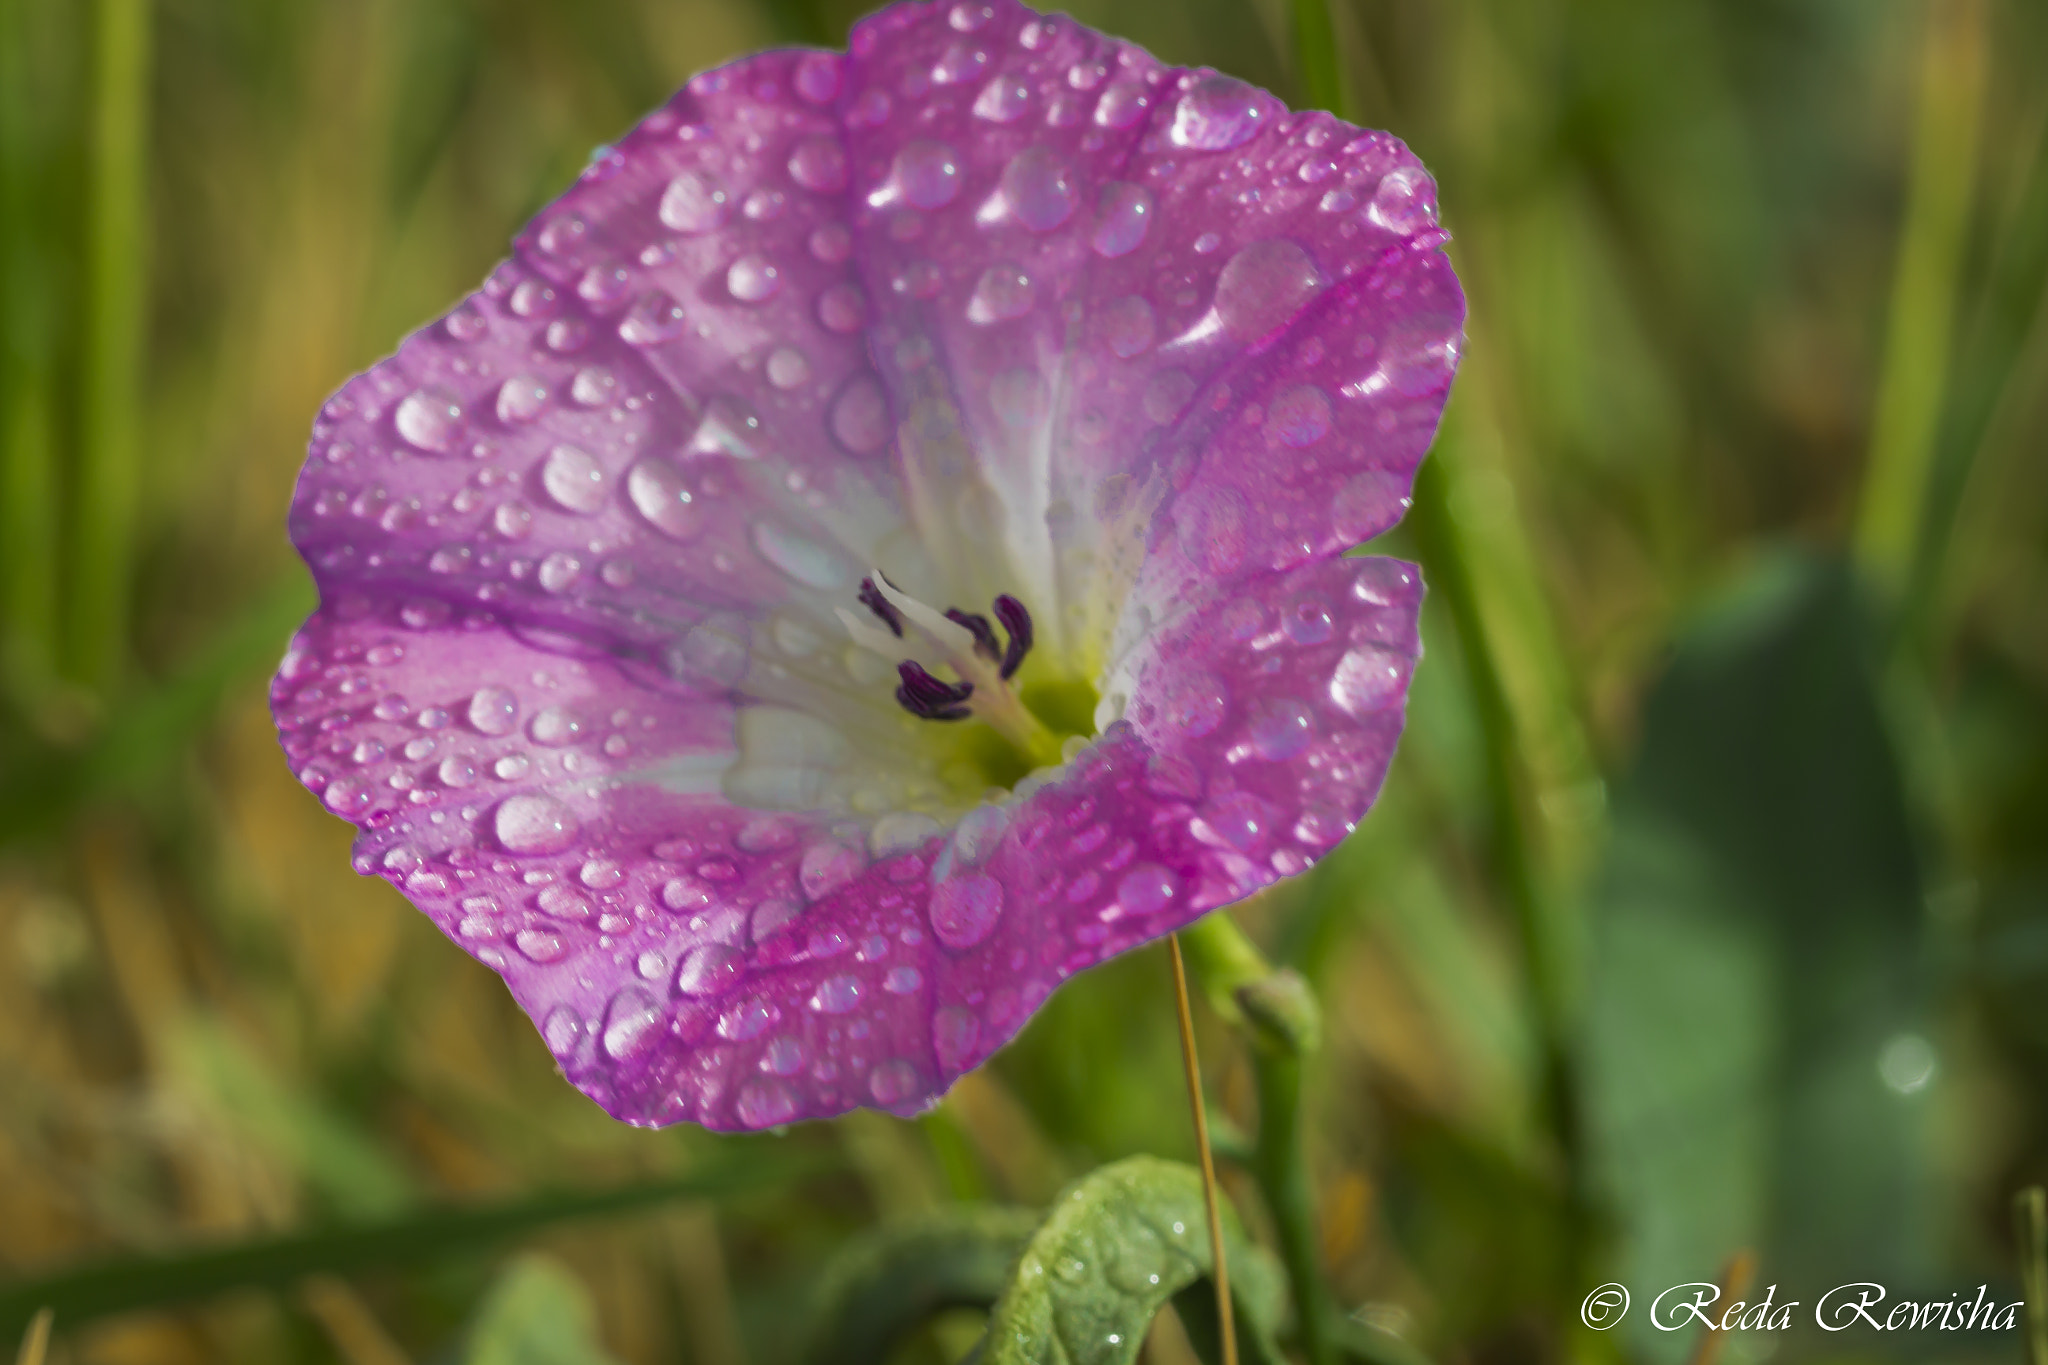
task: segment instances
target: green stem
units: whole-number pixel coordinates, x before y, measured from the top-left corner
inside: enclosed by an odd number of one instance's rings
[[[1335,1359],[1329,1328],[1336,1312],[1320,1266],[1314,1196],[1304,1148],[1302,1122],[1302,1069],[1304,1057],[1317,1047],[1320,1028],[1318,1006],[1303,977],[1289,969],[1274,970],[1226,912],[1213,913],[1182,932],[1179,936],[1213,1006],[1250,1039],[1259,1104],[1258,1133],[1248,1164],[1271,1216],[1296,1306],[1303,1353],[1311,1365],[1332,1365]]]
[[[1935,451],[1965,239],[1974,195],[1987,37],[1984,0],[1938,0],[1930,7],[1915,125],[1909,192],[1893,281],[1885,352],[1855,542],[1858,556],[1876,581],[1895,588],[1902,584],[1910,567]]]
[[[1324,0],[1294,0],[1293,8],[1298,74],[1305,103],[1343,117],[1348,106],[1344,91],[1343,72],[1332,16]]]
[[[2048,1194],[2038,1185],[2020,1191],[2015,1197],[2014,1210],[2022,1285],[2026,1307],[2025,1337],[2027,1365],[2048,1365]]]
[[[35,131],[28,6],[21,0],[0,0],[0,295],[9,301],[0,323],[0,665],[30,687],[45,682],[55,664],[57,651],[56,540],[57,480],[50,405],[49,314],[34,181],[42,159]]]
[[[1505,887],[1524,959],[1538,1041],[1541,1111],[1565,1169],[1574,1247],[1582,1245],[1588,1197],[1575,1074],[1571,1059],[1567,929],[1542,885],[1530,836],[1526,777],[1519,759],[1517,730],[1498,661],[1486,631],[1474,576],[1459,544],[1449,505],[1449,477],[1443,451],[1456,443],[1440,435],[1436,450],[1418,470],[1409,524],[1432,591],[1443,601],[1456,629],[1482,734],[1493,859],[1499,882]]]
[[[125,661],[137,507],[139,410],[147,312],[145,269],[150,0],[99,0],[94,7],[93,93],[86,242],[86,288],[80,422],[81,446],[72,538],[70,671],[77,680],[105,693],[115,685]]]

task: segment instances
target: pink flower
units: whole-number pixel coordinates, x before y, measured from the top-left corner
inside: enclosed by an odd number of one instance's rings
[[[483,289],[333,397],[317,422],[290,523],[323,593],[273,685],[282,742],[306,785],[357,826],[356,869],[392,880],[461,947],[501,973],[571,1080],[621,1120],[749,1129],[871,1105],[911,1114],[1007,1040],[1062,979],[1307,867],[1352,829],[1377,794],[1401,728],[1422,587],[1408,564],[1340,556],[1398,521],[1458,359],[1464,304],[1434,221],[1433,183],[1404,147],[1211,72],[1165,68],[1141,50],[1004,0],[890,8],[855,29],[849,54],[775,51],[699,76],[594,163],[526,232]]]

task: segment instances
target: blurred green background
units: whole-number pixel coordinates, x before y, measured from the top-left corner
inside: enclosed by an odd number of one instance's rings
[[[1780,1303],[1865,1279],[1901,1298],[2018,1297],[2008,1201],[2048,1173],[2048,77],[2048,10],[2024,0],[1094,0],[1078,16],[1180,62],[1209,64],[1404,137],[1434,171],[1471,308],[1469,354],[1413,513],[1388,546],[1423,561],[1431,588],[1407,740],[1373,817],[1315,873],[1237,912],[1250,936],[1313,983],[1325,1013],[1300,1112],[1312,1246],[1337,1309],[1442,1362],[1681,1360],[1700,1343],[1644,1325],[1646,1299],[1747,1249]],[[567,1085],[501,988],[384,885],[348,873],[348,830],[295,785],[272,740],[264,684],[312,593],[282,528],[310,417],[326,393],[483,278],[518,225],[570,182],[588,155],[695,71],[773,42],[840,43],[857,7],[827,0],[0,0],[0,1329],[58,1302],[54,1360],[751,1362],[795,1359],[820,1279],[863,1230],[975,1200],[1040,1206],[1066,1181],[1125,1154],[1191,1155],[1164,956],[1146,950],[1068,984],[1019,1042],[915,1124],[872,1115],[742,1141],[614,1126]],[[1277,1235],[1240,1136],[1260,1125],[1257,1057],[1214,1010],[1197,1009],[1227,1186],[1257,1238]],[[2015,1333],[1733,1337],[1722,1357],[2019,1359]],[[910,1336],[903,1360],[957,1359],[978,1328],[955,1312]],[[1579,1297],[1613,1279],[1639,1296],[1619,1331],[1578,1328]],[[1146,1358],[1188,1360],[1188,1333],[1158,1328]]]

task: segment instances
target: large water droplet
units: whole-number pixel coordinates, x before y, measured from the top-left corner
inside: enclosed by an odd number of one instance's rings
[[[1435,186],[1430,177],[1418,168],[1402,167],[1385,176],[1374,191],[1366,216],[1377,225],[1401,236],[1410,236],[1434,225],[1436,220]]]
[[[562,851],[574,845],[580,833],[580,826],[574,814],[559,800],[544,794],[531,793],[512,796],[498,806],[494,820],[494,832],[501,846],[516,854],[544,854]]]
[[[529,735],[537,743],[545,747],[561,747],[576,742],[583,734],[583,722],[574,712],[560,705],[551,705],[538,712],[529,724]]]
[[[875,1068],[870,1077],[869,1092],[875,1103],[885,1108],[894,1108],[918,1097],[922,1089],[922,1081],[914,1065],[906,1059],[896,1058],[883,1063]]]
[[[1282,761],[1294,757],[1307,747],[1314,737],[1314,719],[1308,708],[1298,701],[1285,697],[1268,699],[1260,704],[1249,728],[1248,737],[1257,756],[1270,761]]]
[[[703,996],[720,994],[738,980],[744,969],[743,959],[735,949],[718,943],[705,943],[693,947],[685,954],[677,974],[677,989],[683,994]]]
[[[1354,544],[1361,543],[1389,529],[1399,521],[1410,503],[1409,478],[1394,471],[1374,468],[1363,471],[1346,482],[1333,499],[1331,511],[1332,530],[1339,540]]]
[[[964,1070],[972,1059],[979,1032],[979,1021],[973,1013],[957,1005],[940,1007],[933,1018],[933,1038],[939,1066],[949,1075],[955,1075]]]
[[[721,455],[742,459],[755,458],[761,432],[761,421],[754,412],[738,399],[719,394],[708,401],[686,448],[686,453],[693,457]]]
[[[1257,134],[1265,120],[1267,110],[1256,88],[1236,79],[1212,73],[1196,80],[1178,99],[1168,137],[1176,146],[1203,151],[1225,150],[1239,146]]]
[[[518,703],[516,695],[506,688],[493,686],[479,689],[473,694],[468,709],[468,718],[473,728],[486,735],[499,736],[511,733],[516,726]]]
[[[826,979],[820,983],[808,1002],[810,1009],[821,1013],[836,1014],[847,1013],[857,1006],[863,993],[862,982],[851,974],[841,974]]]
[[[688,328],[687,313],[679,302],[665,292],[655,290],[642,294],[627,311],[618,326],[618,335],[630,344],[643,346],[657,344],[679,338]]]
[[[550,552],[541,562],[536,573],[536,581],[543,590],[551,593],[564,591],[580,577],[583,565],[576,556],[565,551]]]
[[[866,454],[880,448],[889,438],[890,424],[886,398],[873,376],[862,374],[850,381],[834,399],[829,416],[832,434],[852,452]]]
[[[730,215],[732,205],[729,193],[715,177],[702,170],[685,170],[671,180],[659,205],[659,216],[664,224],[680,233],[699,234],[713,230],[723,225]]]
[[[960,189],[961,169],[958,155],[949,147],[932,141],[914,141],[899,149],[894,162],[894,179],[905,201],[918,209],[931,210],[945,206],[956,197]]]
[[[1332,414],[1330,400],[1323,390],[1312,384],[1300,384],[1288,388],[1275,397],[1268,410],[1266,428],[1270,444],[1294,448],[1306,448],[1321,440],[1330,428]]]
[[[985,325],[1025,315],[1035,306],[1033,284],[1028,274],[1019,266],[1006,263],[987,267],[978,279],[966,309],[969,322]]]
[[[987,83],[973,104],[973,113],[982,119],[1001,124],[1013,122],[1027,111],[1030,100],[1030,90],[1026,82],[1015,74],[1000,73]]]
[[[1228,707],[1230,693],[1220,678],[1204,670],[1194,670],[1168,678],[1156,702],[1162,721],[1169,731],[1185,739],[1199,738],[1214,731],[1223,719]]]
[[[565,509],[580,514],[594,513],[602,508],[606,499],[606,481],[604,469],[592,455],[575,446],[564,444],[552,447],[542,466],[541,479],[544,489],[555,502]]]
[[[506,380],[499,390],[496,403],[496,412],[500,421],[507,424],[531,422],[545,410],[549,394],[546,385],[539,379],[530,375],[519,375]]]
[[[1167,869],[1156,864],[1141,863],[1125,874],[1118,884],[1117,899],[1125,914],[1135,916],[1150,915],[1167,908],[1179,892],[1178,878]]]
[[[1270,238],[1252,242],[1233,255],[1218,276],[1214,305],[1226,332],[1237,340],[1249,342],[1263,338],[1290,320],[1329,283],[1302,246],[1286,238]]]
[[[1066,165],[1045,146],[1033,146],[1022,151],[1009,162],[1002,175],[1001,188],[1014,217],[1031,231],[1044,232],[1057,228],[1071,216],[1078,202],[1078,191]]]
[[[448,389],[437,385],[416,390],[400,402],[393,421],[401,437],[417,449],[438,453],[449,451],[460,438],[463,412],[459,399]]]
[[[793,1075],[800,1071],[807,1060],[805,1047],[798,1038],[788,1035],[781,1035],[769,1041],[762,1051],[760,1066],[762,1070],[771,1074],[785,1077]]]
[[[763,302],[773,297],[781,289],[781,274],[777,267],[765,257],[755,253],[737,258],[727,270],[727,287],[732,296],[741,302],[754,303]]]
[[[1098,199],[1098,221],[1091,240],[1092,247],[1100,255],[1110,258],[1120,257],[1137,249],[1144,239],[1154,212],[1154,196],[1143,187],[1123,182],[1111,182],[1103,186]]]
[[[974,873],[955,877],[939,882],[933,891],[928,912],[934,933],[946,947],[956,950],[970,948],[987,937],[994,927],[1003,909],[1002,887],[994,878],[983,874]]]
[[[662,1010],[655,998],[642,987],[628,986],[618,991],[609,1005],[602,1037],[603,1050],[615,1061],[631,1062],[645,1055],[659,1038]]]
[[[746,675],[750,659],[750,630],[744,619],[734,615],[718,615],[692,626],[670,652],[668,662],[679,680],[701,686],[723,688],[735,685]]]
[[[691,492],[682,473],[665,457],[651,456],[636,463],[628,473],[627,492],[636,509],[661,532],[679,541],[689,541],[702,532],[705,524],[705,507]]]
[[[806,896],[813,901],[820,900],[851,881],[865,869],[868,862],[864,848],[856,843],[829,840],[812,845],[803,852],[799,867],[799,882]]]
[[[571,380],[571,396],[576,403],[585,407],[599,407],[614,400],[618,387],[617,380],[610,370],[601,366],[591,366],[579,370]]]
[[[770,1127],[788,1122],[796,1114],[796,1102],[788,1087],[782,1081],[769,1077],[751,1079],[742,1086],[735,1104],[735,1113],[747,1128]]]
[[[819,294],[817,304],[817,314],[820,322],[827,330],[841,334],[849,334],[859,329],[865,320],[866,305],[865,296],[858,286],[843,282],[830,286]]]
[[[1353,649],[1343,656],[1333,673],[1329,687],[1331,701],[1348,714],[1355,716],[1382,709],[1398,700],[1405,691],[1414,662],[1406,656],[1378,646],[1367,644]]]
[[[807,54],[798,61],[791,83],[803,98],[815,104],[827,104],[836,97],[840,86],[840,66],[843,59],[838,53],[819,52]]]
[[[819,193],[837,193],[845,188],[848,180],[847,162],[844,148],[837,138],[822,133],[800,138],[792,149],[787,165],[792,180],[804,189]]]
[[[770,352],[763,367],[771,386],[785,391],[797,388],[809,380],[811,372],[809,361],[802,351],[790,346],[780,346]]]
[[[586,1036],[586,1024],[573,1007],[564,1004],[556,1006],[547,1013],[541,1025],[544,1041],[553,1055],[566,1064],[574,1060]]]

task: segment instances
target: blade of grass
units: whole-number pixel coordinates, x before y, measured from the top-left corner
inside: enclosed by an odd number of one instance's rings
[[[50,405],[48,305],[34,203],[38,150],[33,120],[27,0],[0,0],[0,293],[9,301],[0,322],[0,624],[0,661],[21,683],[38,683],[56,663],[56,564],[57,486]]]
[[[1934,453],[1948,368],[1967,230],[1974,201],[1987,43],[1985,0],[1934,0],[1929,8],[1914,132],[1908,197],[1892,288],[1887,337],[1861,506],[1855,531],[1856,554],[1876,582],[1895,588],[1902,586],[1910,569]]]
[[[81,441],[71,546],[68,671],[75,680],[104,694],[118,681],[125,659],[139,491],[138,443],[145,335],[148,315],[146,266],[147,134],[150,81],[150,5],[147,0],[98,0],[93,12],[93,94],[85,255],[85,305],[79,424]]]
[[[0,1339],[13,1339],[45,1307],[70,1327],[113,1314],[181,1305],[233,1290],[284,1288],[311,1276],[387,1272],[481,1250],[554,1225],[648,1211],[679,1200],[726,1199],[780,1187],[828,1168],[825,1162],[810,1157],[768,1158],[758,1152],[715,1162],[686,1175],[596,1191],[558,1191],[492,1204],[434,1208],[385,1222],[269,1237],[160,1255],[119,1257],[0,1286]]]

